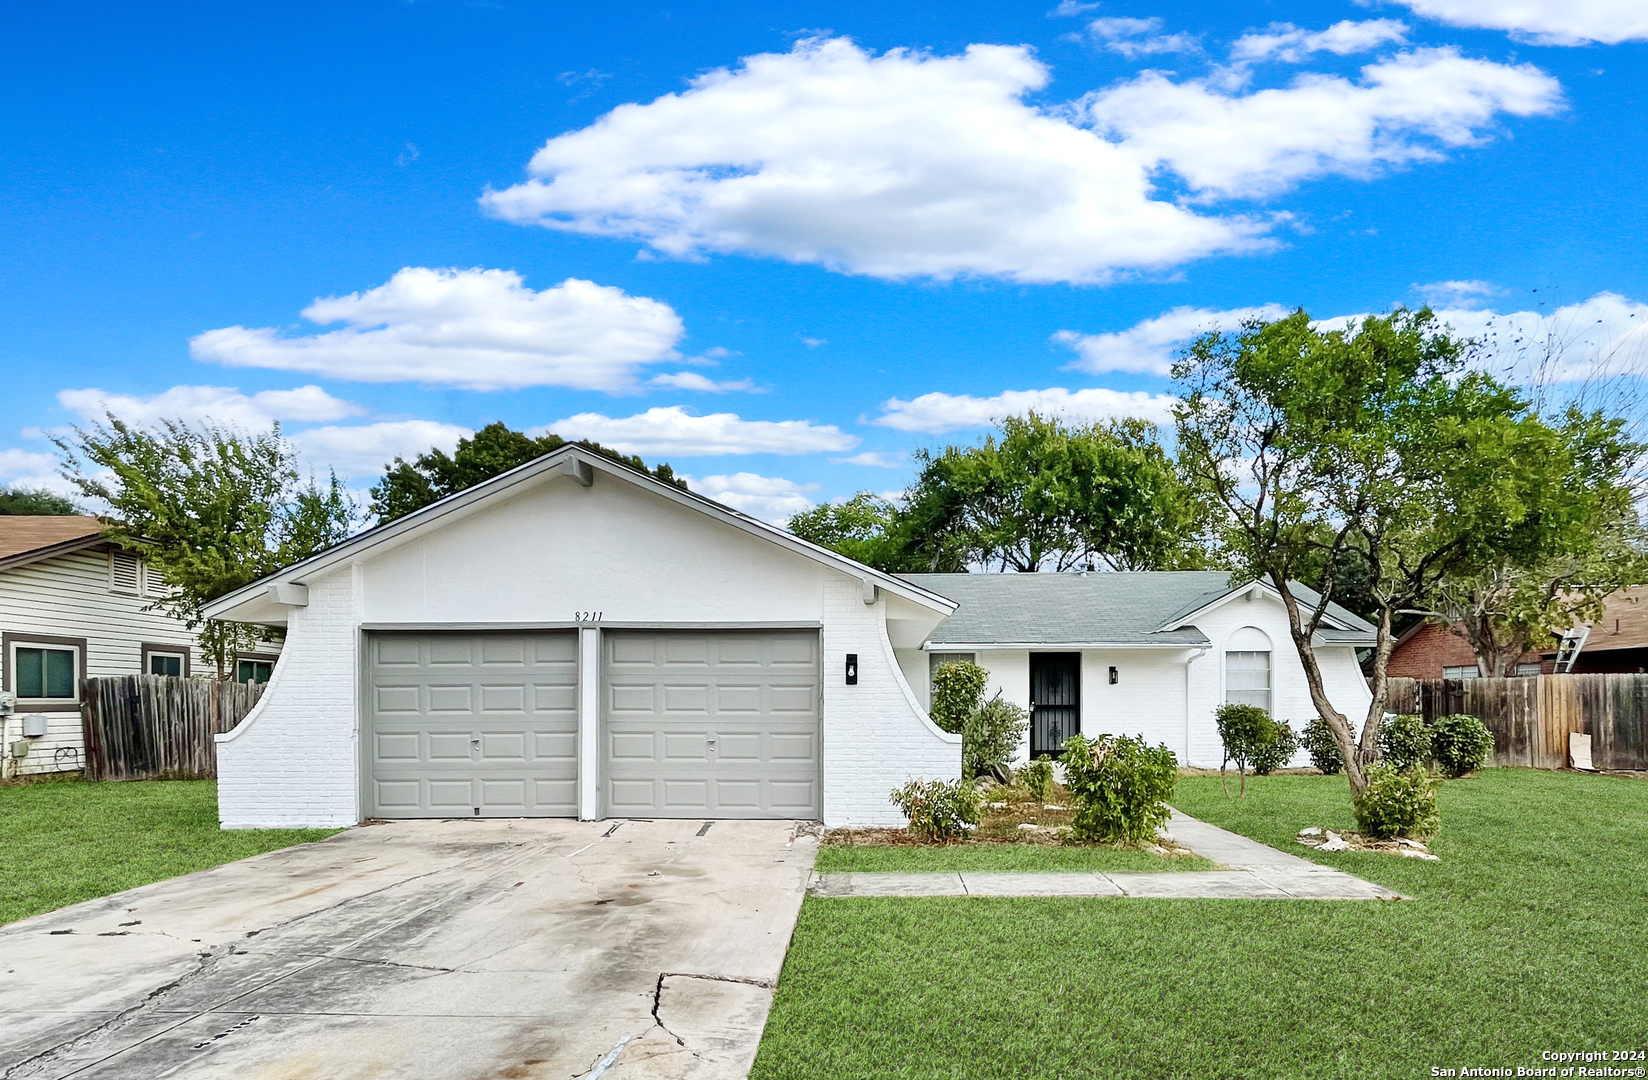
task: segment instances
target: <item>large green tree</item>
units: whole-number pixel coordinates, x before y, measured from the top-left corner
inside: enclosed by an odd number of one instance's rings
[[[436,447],[409,462],[397,456],[371,491],[370,511],[382,523],[394,520],[452,494],[475,485],[566,445],[568,441],[552,433],[533,437],[495,421],[459,441],[452,455]],[[640,457],[621,453],[594,443],[580,442],[590,450],[685,489],[686,485],[666,462],[650,468]]]
[[[1174,370],[1182,395],[1176,410],[1181,454],[1191,475],[1221,512],[1227,549],[1244,575],[1268,580],[1282,596],[1313,704],[1341,746],[1354,795],[1365,789],[1367,768],[1379,759],[1378,731],[1388,698],[1387,670],[1397,613],[1419,607],[1443,582],[1500,562],[1529,567],[1550,554],[1544,516],[1563,513],[1563,489],[1596,484],[1598,477],[1574,466],[1584,451],[1573,429],[1541,418],[1525,393],[1473,368],[1470,342],[1455,338],[1427,309],[1365,319],[1335,331],[1315,327],[1304,311],[1270,323],[1251,321],[1235,332],[1206,334],[1192,343]],[[1365,563],[1378,638],[1371,665],[1371,700],[1360,735],[1327,698],[1313,640],[1336,593],[1332,574],[1322,581],[1318,602],[1306,603],[1288,585],[1315,567],[1333,567],[1347,549],[1357,549]],[[1599,430],[1619,431],[1604,417],[1595,417]]]
[[[1001,420],[999,431],[977,444],[917,452],[918,475],[905,496],[904,525],[918,543],[964,552],[967,561],[1018,572],[1062,571],[1097,563],[1115,570],[1170,569],[1199,564],[1203,554],[1196,541],[1202,515],[1151,423],[1133,419],[1077,425],[1033,413]]]
[[[70,499],[44,488],[32,489],[0,485],[0,516],[65,516],[83,513]]]
[[[61,454],[63,474],[85,498],[109,507],[109,537],[141,554],[164,578],[169,592],[155,604],[199,631],[201,650],[215,663],[220,677],[226,676],[233,651],[251,646],[259,639],[256,628],[202,618],[201,609],[208,602],[341,541],[350,533],[356,517],[354,504],[334,475],[323,486],[301,478],[292,449],[274,425],[269,431],[251,434],[211,424],[197,427],[166,419],[155,430],[131,425],[109,413],[106,424],[94,424],[55,440]]]

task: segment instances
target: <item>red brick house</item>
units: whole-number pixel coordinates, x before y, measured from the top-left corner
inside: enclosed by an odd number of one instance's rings
[[[1468,640],[1446,627],[1425,619],[1411,627],[1398,638],[1389,661],[1388,674],[1392,677],[1427,679],[1449,678],[1464,679],[1479,677],[1476,656]],[[1554,641],[1550,660],[1543,658],[1541,652],[1530,652],[1519,658],[1513,674],[1528,675],[1550,672],[1554,654]]]

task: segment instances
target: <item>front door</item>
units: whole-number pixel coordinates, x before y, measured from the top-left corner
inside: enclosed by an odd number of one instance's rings
[[[1031,759],[1044,754],[1056,756],[1061,753],[1064,741],[1080,732],[1080,653],[1030,653]]]

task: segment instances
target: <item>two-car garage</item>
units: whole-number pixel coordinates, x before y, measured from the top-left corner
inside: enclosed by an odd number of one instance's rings
[[[820,639],[816,629],[737,630],[602,629],[599,633],[598,698],[598,817],[816,818],[821,814]],[[362,805],[367,816],[388,818],[474,816],[579,816],[579,629],[525,632],[375,631],[367,634]]]

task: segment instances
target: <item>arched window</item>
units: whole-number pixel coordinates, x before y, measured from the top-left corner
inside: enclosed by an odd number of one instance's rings
[[[1225,659],[1226,702],[1254,705],[1270,713],[1272,705],[1271,641],[1264,632],[1254,627],[1243,627],[1231,635],[1226,644]]]

